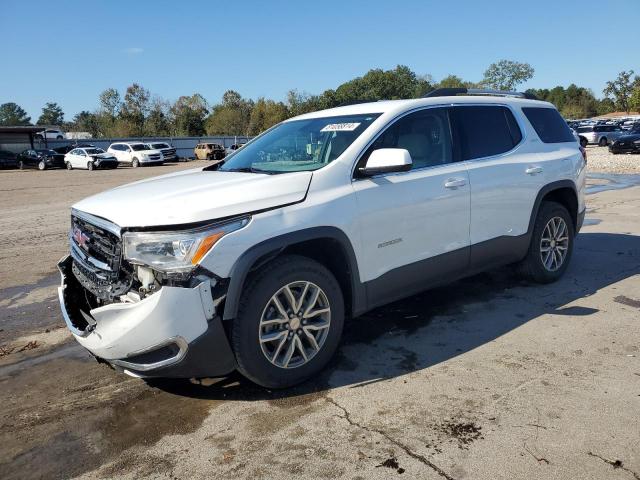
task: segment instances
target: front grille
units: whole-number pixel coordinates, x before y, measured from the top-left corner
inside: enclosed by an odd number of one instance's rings
[[[160,155],[158,154],[150,154],[148,158],[152,160],[158,160],[160,159]]]
[[[123,294],[130,288],[132,281],[131,273],[122,268],[122,245],[120,237],[114,233],[89,221],[73,214],[71,218],[72,228],[70,236],[71,252],[73,259],[72,272],[80,284],[102,301],[111,301],[116,297]]]
[[[166,157],[170,157],[168,158],[175,157],[176,153],[176,149],[174,148],[170,149],[163,149],[162,152],[165,158]]]

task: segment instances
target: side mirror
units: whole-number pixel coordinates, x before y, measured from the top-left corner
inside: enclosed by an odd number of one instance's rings
[[[412,166],[412,161],[410,153],[406,149],[396,148],[383,148],[372,151],[364,167],[359,169],[359,173],[363,176],[371,176],[384,173],[388,173],[409,171]]]

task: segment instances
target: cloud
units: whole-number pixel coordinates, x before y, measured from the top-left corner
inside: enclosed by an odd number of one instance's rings
[[[129,47],[124,49],[124,52],[130,55],[138,55],[143,53],[144,51],[144,49],[140,47]]]

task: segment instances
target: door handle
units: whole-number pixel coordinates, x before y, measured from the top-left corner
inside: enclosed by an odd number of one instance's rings
[[[539,166],[534,166],[527,168],[525,171],[526,174],[530,175],[534,175],[542,172],[543,170],[543,168]]]
[[[460,187],[465,186],[467,182],[466,181],[465,179],[457,178],[450,178],[444,183],[444,187],[450,189],[454,189]]]

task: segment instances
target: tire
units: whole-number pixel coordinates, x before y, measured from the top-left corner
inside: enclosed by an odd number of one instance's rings
[[[55,138],[58,140],[62,140],[64,137],[59,135]]]
[[[69,162],[64,163],[66,164],[66,169],[68,170],[72,170],[73,168],[72,164]]]
[[[40,160],[38,164],[38,170],[42,171],[46,170],[46,164],[44,160]]]
[[[87,169],[91,171],[95,169],[93,162],[89,161],[88,163],[87,161]]]
[[[598,145],[602,147],[606,146],[608,145],[608,141],[606,137],[601,137],[603,138],[600,138]]]
[[[270,262],[254,273],[247,281],[242,294],[237,318],[231,322],[231,340],[239,371],[250,380],[266,388],[286,388],[302,382],[315,375],[323,369],[335,353],[341,337],[344,320],[344,300],[339,284],[329,270],[321,264],[306,257],[295,255],[285,255]],[[299,303],[302,296],[302,303],[298,316],[273,324],[275,318],[282,318],[272,298],[277,297],[282,307],[290,313],[291,302],[287,301],[284,290],[288,285]],[[273,341],[260,342],[260,334],[276,336]],[[320,312],[316,315],[305,317],[299,313],[305,310]],[[316,304],[310,305],[317,288],[321,289]],[[309,334],[313,335],[317,350],[312,344]],[[302,355],[299,344],[305,352],[306,358]],[[271,324],[262,325],[263,318]],[[291,345],[293,354],[288,354]],[[328,324],[327,328],[316,328]]]
[[[132,163],[133,164],[131,164],[133,168],[138,168],[140,165],[139,160],[137,158],[133,158]]]
[[[25,166],[23,161],[21,159],[18,163],[18,167],[20,170],[24,170]]]
[[[574,245],[575,232],[572,218],[566,208],[561,204],[550,201],[542,201],[535,221],[531,240],[527,255],[520,265],[520,273],[526,278],[538,283],[551,283],[562,277],[570,262]],[[550,242],[543,238],[554,237],[552,228],[550,224],[553,219],[558,224],[557,218],[562,221],[566,229],[566,241]],[[553,250],[550,257],[542,251],[544,247]],[[561,226],[557,238],[561,240],[564,236]],[[551,264],[545,264],[544,259],[549,259]],[[562,261],[555,263],[559,255]],[[552,248],[554,244],[558,245],[557,249]],[[563,251],[559,248],[564,247]],[[561,256],[564,251],[564,257]]]
[[[584,148],[586,148],[588,144],[588,142],[586,138],[582,137],[580,137],[580,145]]]
[[[37,140],[42,141],[44,139],[42,135],[36,135],[33,137]]]

